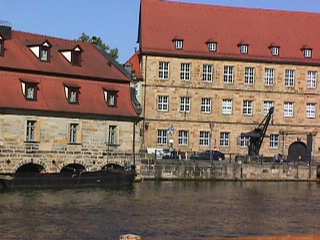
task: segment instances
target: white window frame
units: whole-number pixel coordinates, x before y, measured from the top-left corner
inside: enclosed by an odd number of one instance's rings
[[[249,52],[249,45],[247,44],[241,44],[240,47],[240,53],[243,54],[248,54]]]
[[[199,145],[202,146],[206,146],[206,147],[210,146],[210,132],[208,131],[200,131],[199,138]]]
[[[184,40],[175,40],[175,46],[177,50],[180,50],[184,48]]]
[[[222,104],[222,114],[227,115],[232,115],[233,111],[233,100],[231,99],[223,99]]]
[[[294,117],[294,103],[292,102],[285,102],[284,105],[284,117],[286,118],[290,118]]]
[[[119,144],[118,127],[119,126],[114,125],[110,125],[108,128],[108,140],[107,144],[110,145],[115,145]]]
[[[210,114],[212,111],[212,99],[210,98],[205,97],[207,98],[202,98],[201,101],[201,111],[202,113],[206,113]]]
[[[160,145],[167,145],[168,143],[168,130],[166,129],[158,129],[157,132],[157,144]]]
[[[316,89],[317,87],[318,72],[316,71],[308,71],[307,80],[307,88],[310,89]]]
[[[228,66],[224,66],[224,84],[233,84],[234,82],[235,73],[233,72],[235,71],[234,68],[235,70],[234,66],[226,65]]]
[[[275,85],[275,69],[273,68],[265,68],[265,86],[271,86]]]
[[[279,134],[270,134],[270,148],[273,149],[278,149],[280,145],[280,138]]]
[[[180,72],[180,79],[184,81],[190,81],[191,79],[191,67],[192,67],[191,63],[181,63]]]
[[[285,72],[285,86],[291,88],[295,87],[295,74],[296,76],[295,70],[291,69],[286,69]]]
[[[72,144],[76,144],[78,143],[78,139],[79,125],[78,123],[71,123],[69,126],[69,143]]]
[[[187,96],[184,96],[180,97],[180,112],[187,113],[189,113],[191,110],[191,97]]]
[[[274,101],[272,101],[266,100],[268,101],[264,101],[263,105],[263,109],[264,115],[267,115],[268,114],[271,107],[274,107]]]
[[[253,116],[253,101],[251,100],[243,100],[243,115],[246,116]]]
[[[315,119],[316,117],[316,103],[307,103],[306,108],[306,117],[309,119]]]
[[[189,143],[189,131],[185,130],[179,130],[178,133],[178,144],[182,146],[187,146]]]
[[[36,126],[37,122],[34,120],[27,120],[26,127],[26,142],[35,142],[36,138]]]
[[[211,52],[217,52],[217,47],[218,49],[217,44],[218,46],[217,42],[208,42],[208,50]]]
[[[169,96],[165,95],[159,95],[157,98],[157,107],[158,111],[163,112],[168,112],[169,110]]]
[[[169,62],[161,61],[159,63],[159,79],[162,80],[168,80],[169,78]]]
[[[279,56],[280,54],[280,48],[278,47],[272,47],[271,50],[272,55],[275,56]]]
[[[212,64],[203,64],[203,69],[202,80],[205,82],[212,82],[213,80],[213,71],[214,69]]]
[[[307,58],[312,58],[313,53],[312,55],[313,52],[312,49],[308,48],[310,49],[304,49],[304,57]]]
[[[245,148],[249,146],[250,138],[249,136],[240,136],[240,140],[239,138],[240,142],[240,146],[241,148]]]
[[[245,67],[245,84],[248,85],[254,85],[255,81],[255,68],[253,67]]]
[[[220,135],[220,146],[223,147],[229,147],[230,145],[230,133],[228,132],[221,132]]]

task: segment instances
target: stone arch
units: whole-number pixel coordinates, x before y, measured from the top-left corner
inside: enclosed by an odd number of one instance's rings
[[[45,172],[45,167],[43,165],[36,163],[30,162],[21,165],[16,169],[15,174],[17,176],[30,176],[39,175],[41,173]]]
[[[124,170],[124,166],[120,165],[122,164],[116,163],[109,163],[107,164],[103,166],[102,166],[101,170],[111,170],[109,169],[116,170],[122,170],[122,171]]]
[[[302,161],[306,162],[308,159],[308,150],[307,146],[304,142],[300,141],[297,141],[293,143],[289,146],[288,153],[288,161]]]
[[[60,173],[63,175],[67,175],[80,174],[82,172],[86,171],[86,167],[83,165],[79,163],[71,163],[66,165],[61,168]]]

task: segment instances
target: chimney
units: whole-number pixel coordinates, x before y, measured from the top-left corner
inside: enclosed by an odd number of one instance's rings
[[[11,38],[11,36],[12,28],[9,22],[4,21],[0,21],[0,34],[4,40],[12,39]]]

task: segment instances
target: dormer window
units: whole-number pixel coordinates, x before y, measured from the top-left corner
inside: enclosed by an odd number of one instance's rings
[[[82,50],[79,45],[74,48],[75,49],[67,50],[60,50],[61,53],[66,60],[70,63],[75,66],[81,66],[81,58]]]
[[[276,46],[272,46],[271,48],[271,52],[273,56],[279,56],[280,54],[280,48]]]
[[[49,48],[45,46],[41,46],[40,49],[40,53],[39,57],[41,61],[45,62],[49,62],[50,56],[50,52],[49,54],[50,49]]]
[[[184,47],[184,40],[182,39],[174,39],[175,44],[175,48],[178,50],[182,50]]]
[[[105,100],[108,106],[112,107],[116,107],[117,105],[117,103],[118,91],[112,90],[104,90],[104,94]]]
[[[79,103],[79,99],[80,87],[73,85],[66,84],[65,87],[65,91],[66,97],[68,101],[68,103],[73,104],[77,104]]]
[[[26,100],[31,101],[36,101],[37,99],[38,83],[34,82],[21,81],[22,88],[22,92],[25,97]]]
[[[304,57],[307,58],[312,58],[312,49],[310,48],[305,48],[307,49],[303,49],[304,53]]]
[[[209,51],[212,52],[217,52],[217,42],[209,41],[211,42],[207,42],[208,48]]]
[[[74,48],[71,54],[71,61],[72,65],[79,66],[81,65],[81,53],[82,51],[80,47],[78,46],[75,48]]]
[[[240,48],[240,53],[243,54],[248,54],[249,46],[250,45],[246,44],[241,43],[239,44]]]
[[[31,51],[40,61],[45,62],[49,62],[50,60],[50,52],[51,44],[47,41],[46,41],[39,45],[33,45],[29,46],[29,48]]]
[[[0,34],[0,57],[3,56],[4,56],[4,40]]]

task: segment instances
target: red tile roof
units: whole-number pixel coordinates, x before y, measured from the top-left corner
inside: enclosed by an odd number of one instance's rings
[[[320,64],[320,31],[318,26],[320,25],[320,14],[312,13],[242,8],[228,7],[210,5],[185,3],[162,0],[141,0],[140,36],[139,37],[140,46],[142,53],[188,56],[192,56],[210,58],[245,59],[250,60],[279,62],[288,62],[300,64]],[[209,39],[213,39],[218,42],[218,53],[213,53],[208,51],[208,47],[206,43]],[[184,39],[184,50],[176,50],[172,40],[177,36]],[[313,59],[305,59],[301,49],[306,45],[313,49]],[[241,55],[238,45],[241,41],[246,42],[249,46],[249,55]],[[270,48],[271,43],[280,47],[280,57],[272,56]]]
[[[141,54],[139,53],[135,53],[127,62],[126,64],[130,64],[132,66],[132,70],[133,70],[135,74],[137,79],[140,80],[142,80],[143,76],[142,77],[141,64]]]
[[[136,118],[137,114],[131,100],[131,90],[129,84],[114,83],[99,81],[87,80],[72,78],[54,77],[42,75],[30,74],[24,74],[13,72],[6,72],[2,71],[0,74],[1,81],[0,94],[0,109],[8,109],[27,110],[51,112],[64,113],[76,113],[90,115],[96,115],[116,117],[127,117]],[[26,81],[31,82],[37,82],[38,91],[37,96],[37,101],[30,101],[26,100],[22,92],[21,81]],[[64,86],[66,84],[80,87],[79,104],[69,104],[66,98]],[[116,90],[118,95],[117,107],[112,107],[108,106],[104,99],[104,89],[111,90]]]
[[[114,80],[126,82],[130,82],[129,78],[114,65],[109,63],[109,62],[93,44],[56,38],[40,35],[16,31],[12,31],[12,39],[10,39],[5,41],[5,57],[0,57],[0,68],[8,67],[16,69],[57,74],[63,74],[75,76],[96,78],[110,80]],[[50,59],[50,63],[41,62],[31,51],[27,46],[41,44],[47,40],[52,46],[50,52],[51,57]],[[62,50],[75,48],[78,44],[83,51],[81,57],[81,67],[77,66],[74,66],[67,61],[59,51]]]
[[[21,32],[13,31],[11,39],[5,40],[5,53],[4,57],[0,57],[0,107],[1,111],[13,110],[34,111],[68,114],[81,114],[92,117],[99,116],[106,118],[119,119],[119,120],[138,119],[138,115],[133,104],[131,96],[130,80],[124,70],[111,61],[99,50],[92,44],[66,40],[45,36]],[[27,46],[41,44],[47,40],[52,46],[50,52],[51,58],[49,63],[41,62],[32,52]],[[83,49],[81,60],[82,58],[81,66],[74,66],[67,61],[58,50],[67,49],[72,49],[78,45]],[[21,81],[37,83],[38,91],[36,101],[30,101],[26,100],[22,92]],[[66,98],[64,85],[76,86],[80,88],[79,104],[69,104]],[[104,89],[116,90],[118,95],[117,106],[113,107],[108,106],[104,98]]]

